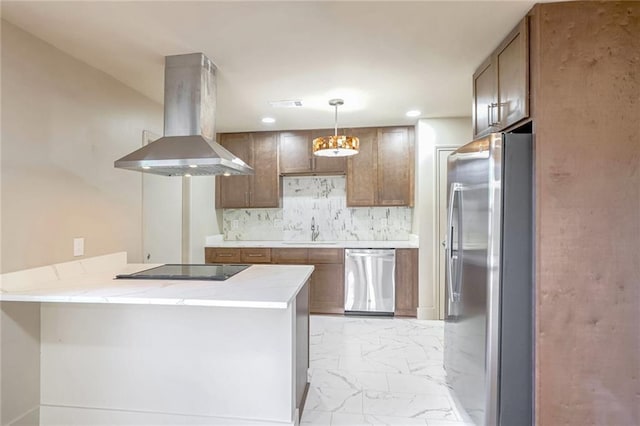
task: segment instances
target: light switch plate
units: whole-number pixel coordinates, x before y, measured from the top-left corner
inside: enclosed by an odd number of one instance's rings
[[[84,255],[84,239],[85,238],[82,237],[78,238],[74,238],[73,241],[73,256],[75,257]]]

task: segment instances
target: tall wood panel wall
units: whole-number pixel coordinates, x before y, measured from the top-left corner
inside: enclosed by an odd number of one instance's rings
[[[536,200],[536,423],[540,425],[640,425],[640,1],[548,3],[535,6],[531,13],[531,98],[535,136]]]

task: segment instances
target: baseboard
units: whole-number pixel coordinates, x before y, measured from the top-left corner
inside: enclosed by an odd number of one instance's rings
[[[117,409],[108,409],[81,407],[71,407],[47,405],[41,405],[40,426],[57,426],[61,425],[70,426],[105,425],[119,426],[140,425],[206,426],[244,426],[248,425],[261,426],[292,426],[296,425],[296,420],[289,422],[278,422],[265,420],[234,418],[200,416],[196,415],[125,410]],[[28,426],[25,424],[16,424],[15,426]]]
[[[424,320],[438,320],[437,313],[435,307],[426,308],[422,307],[418,307],[420,308],[417,308],[417,319]]]
[[[8,426],[38,426],[40,423],[40,406],[38,405],[29,410],[15,419],[6,424]]]

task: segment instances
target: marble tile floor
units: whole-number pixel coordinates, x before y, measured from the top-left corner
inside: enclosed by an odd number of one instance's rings
[[[467,415],[458,409],[446,384],[443,366],[443,322],[399,318],[330,316],[312,315],[310,321],[310,386],[301,425],[348,426],[371,425],[473,426]]]

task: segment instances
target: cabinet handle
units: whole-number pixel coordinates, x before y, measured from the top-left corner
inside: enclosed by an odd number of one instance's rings
[[[490,127],[492,126],[492,104],[487,104],[487,126]]]
[[[258,254],[250,253],[249,252],[248,257],[264,257],[264,255],[262,254]]]
[[[499,108],[500,103],[492,103],[488,105],[488,112],[489,110],[488,117],[489,125],[490,127],[499,125],[499,121],[495,121],[494,118],[494,114],[493,112],[494,108]]]
[[[234,255],[230,254],[217,254],[217,257],[231,257]]]
[[[245,192],[244,197],[246,207],[247,205],[248,207],[249,201],[248,192]]]
[[[309,169],[312,170],[313,170],[313,158],[309,158]]]

